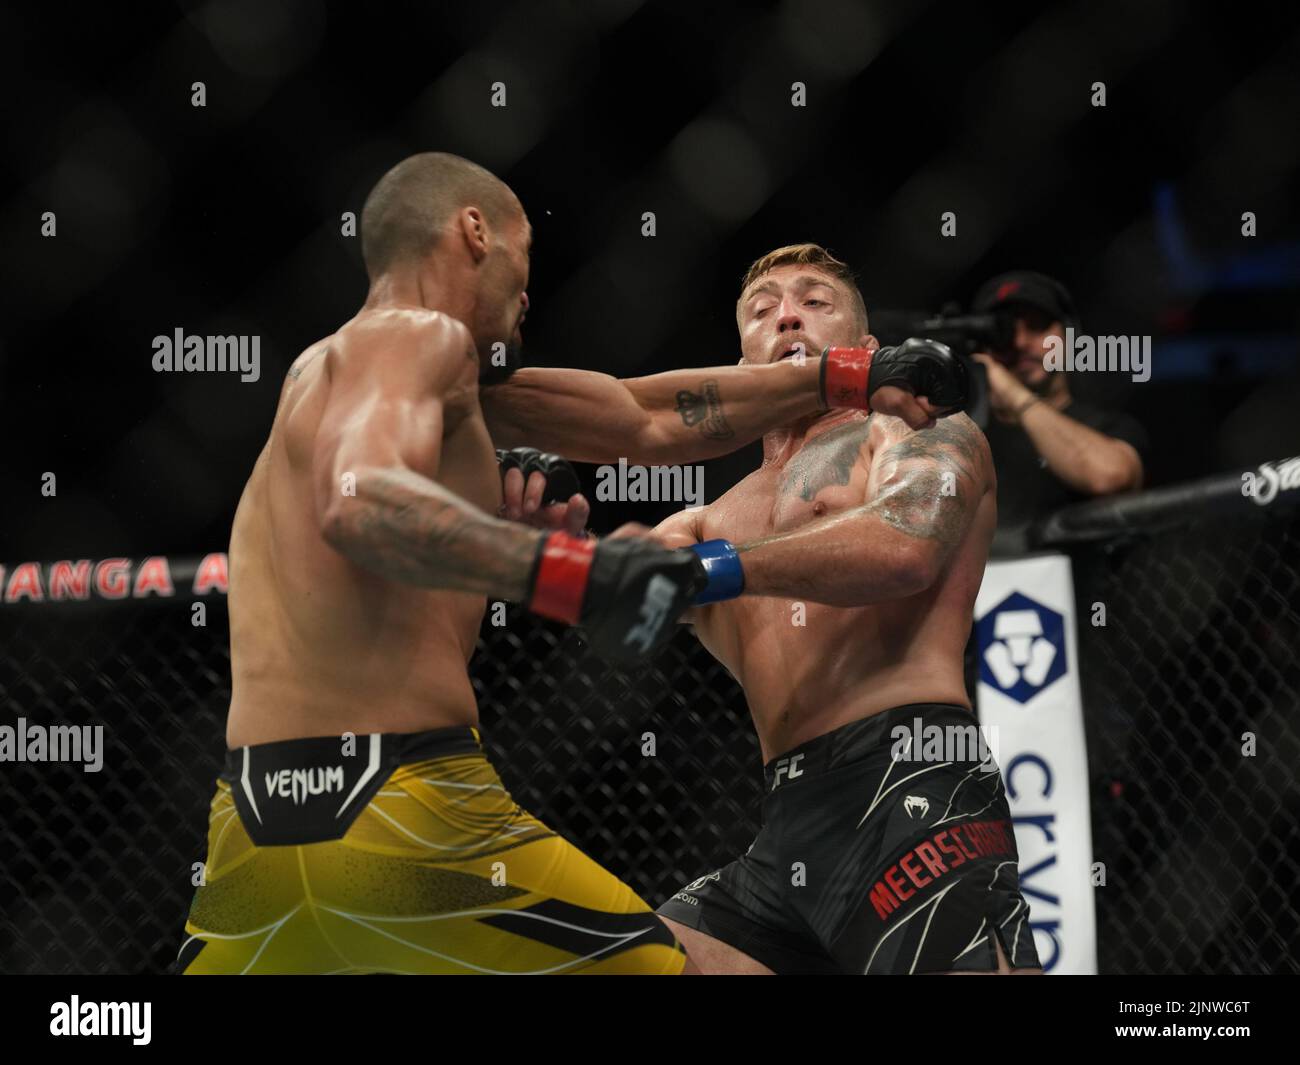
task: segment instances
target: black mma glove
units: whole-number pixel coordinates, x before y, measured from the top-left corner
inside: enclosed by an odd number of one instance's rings
[[[945,344],[926,339],[910,338],[897,346],[873,350],[866,348],[826,347],[822,355],[820,386],[823,405],[829,408],[850,408],[870,410],[870,395],[884,385],[903,387],[915,396],[926,396],[933,406],[945,408],[944,414],[956,413],[966,405],[969,395],[969,381],[966,367]]]
[[[513,468],[521,469],[525,485],[533,472],[541,472],[547,479],[542,501],[543,505],[567,502],[572,495],[581,492],[581,484],[575,471],[568,461],[561,456],[525,446],[508,450],[497,449],[496,453],[503,482],[508,471]]]
[[[592,647],[603,657],[617,664],[632,665],[654,656],[673,636],[678,618],[689,606],[708,580],[702,560],[688,549],[668,550],[652,542],[635,539],[605,540],[579,539],[562,532],[552,532],[541,542],[529,585],[528,608],[542,616],[582,626]]]

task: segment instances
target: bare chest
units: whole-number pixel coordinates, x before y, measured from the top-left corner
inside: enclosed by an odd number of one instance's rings
[[[853,422],[812,439],[785,462],[761,468],[734,487],[707,510],[702,528],[707,538],[723,537],[742,544],[765,536],[788,532],[823,518],[863,505],[868,496],[871,461],[871,453],[865,422]]]

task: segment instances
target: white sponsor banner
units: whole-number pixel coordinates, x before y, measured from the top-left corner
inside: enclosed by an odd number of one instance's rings
[[[1012,815],[1020,860],[1020,887],[1029,907],[1039,958],[1048,973],[1096,974],[1095,918],[1091,879],[1090,801],[1078,666],[1074,593],[1069,558],[1053,554],[988,564],[974,610],[981,668],[978,695],[980,724],[992,728]]]

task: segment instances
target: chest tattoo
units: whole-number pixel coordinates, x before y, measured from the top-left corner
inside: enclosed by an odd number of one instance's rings
[[[868,438],[869,422],[855,421],[830,430],[805,446],[788,464],[782,476],[779,493],[783,499],[795,494],[806,503],[812,501],[821,489],[828,486],[842,486],[848,484],[860,453]]]

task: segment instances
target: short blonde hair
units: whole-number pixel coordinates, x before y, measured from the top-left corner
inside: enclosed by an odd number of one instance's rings
[[[802,265],[814,267],[842,282],[848,290],[853,300],[856,313],[864,333],[869,332],[868,319],[865,304],[852,269],[822,246],[810,242],[782,247],[769,252],[758,259],[750,266],[743,279],[736,307],[737,325],[741,323],[742,303],[749,288],[764,275],[778,267],[788,265]]]

